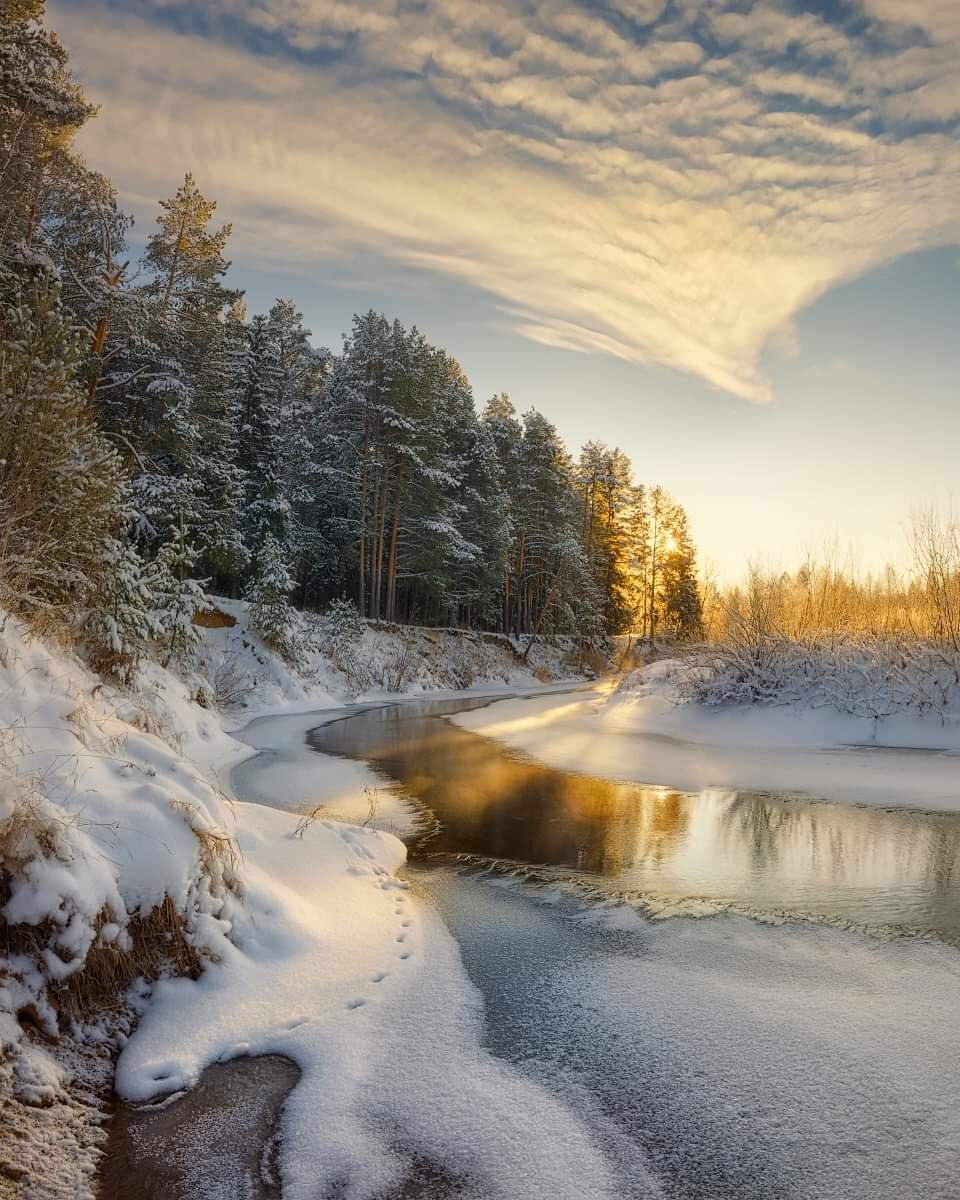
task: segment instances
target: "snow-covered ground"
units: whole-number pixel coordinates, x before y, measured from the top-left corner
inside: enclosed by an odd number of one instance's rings
[[[418,907],[395,874],[405,859],[404,845],[387,830],[409,828],[412,814],[361,767],[315,757],[305,771],[302,735],[353,697],[349,679],[318,652],[296,672],[270,652],[247,628],[245,606],[223,602],[237,624],[207,631],[191,666],[176,674],[148,661],[130,691],[103,684],[70,650],[33,639],[9,616],[0,630],[0,910],[11,951],[0,963],[0,1097],[15,1110],[0,1136],[0,1182],[26,1196],[91,1196],[91,1172],[103,1140],[100,1101],[110,1075],[94,1065],[123,1046],[135,1016],[143,1018],[121,1056],[117,1084],[121,1094],[138,1099],[186,1087],[209,1062],[270,1048],[290,1055],[303,1075],[285,1110],[282,1167],[290,1196],[313,1194],[318,1180],[356,1179],[356,1195],[367,1195],[400,1173],[404,1146],[455,1164],[479,1178],[481,1159],[492,1174],[488,1195],[503,1195],[519,1153],[534,1147],[540,1196],[572,1195],[591,1157],[548,1100],[480,1050],[478,1005],[442,924]],[[540,686],[510,648],[447,633],[369,631],[364,636],[364,663],[409,694],[470,685],[472,691]],[[135,980],[168,945],[176,947],[182,967],[203,967],[199,979]],[[231,771],[258,749],[257,796],[272,805],[239,802],[230,792]],[[131,990],[86,1004],[93,968]],[[535,660],[543,677],[560,671],[563,652],[544,648]],[[451,1089],[470,1063],[473,1083]],[[285,722],[249,719],[283,710]],[[326,1136],[303,1141],[322,1120]],[[240,725],[251,728],[243,742],[231,735]]]
[[[244,804],[238,840],[245,861],[246,897],[223,962],[209,967],[199,981],[169,980],[158,985],[149,1009],[118,1063],[117,1086],[123,1096],[140,1100],[191,1085],[206,1064],[245,1054],[283,1053],[298,1063],[303,1075],[284,1106],[280,1163],[285,1197],[295,1200],[328,1194],[337,1185],[350,1197],[372,1197],[400,1185],[414,1158],[444,1165],[445,1171],[469,1177],[484,1198],[607,1196],[604,1162],[575,1118],[550,1094],[483,1050],[479,999],[464,972],[455,943],[433,911],[415,899],[395,873],[405,857],[402,844],[388,834],[332,822],[315,822],[297,838],[286,813]]]
[[[933,713],[924,717],[904,713],[878,720],[841,714],[832,708],[795,705],[709,707],[684,699],[679,685],[685,665],[667,659],[640,670],[625,688],[609,685],[586,698],[542,697],[505,701],[451,718],[463,727],[494,738],[549,765],[600,776],[694,791],[712,788],[785,791],[851,803],[957,811],[960,805],[960,724]]]

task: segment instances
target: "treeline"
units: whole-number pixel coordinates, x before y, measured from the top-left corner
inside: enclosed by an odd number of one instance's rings
[[[931,508],[914,512],[909,528],[910,568],[900,572],[889,565],[879,576],[863,573],[831,551],[810,558],[791,572],[750,565],[741,582],[721,590],[709,585],[704,589],[703,636],[708,643],[735,646],[760,654],[765,645],[783,642],[810,645],[872,640],[893,646],[911,642],[922,642],[960,654],[960,517],[950,510]]]
[[[191,639],[190,616],[208,590],[249,599],[263,633],[281,648],[288,647],[292,606],[316,609],[348,596],[366,618],[425,624],[464,624],[525,636],[558,631],[589,639],[628,629],[649,636],[693,637],[702,624],[694,551],[683,509],[660,488],[635,485],[629,461],[620,451],[590,442],[574,462],[551,423],[535,409],[520,414],[502,393],[477,413],[469,383],[456,360],[419,333],[372,311],[356,317],[339,353],[314,347],[293,300],[279,299],[267,314],[248,315],[241,292],[228,285],[230,225],[216,225],[216,203],[203,196],[191,176],[164,202],[138,268],[124,254],[130,220],[120,211],[111,181],[88,168],[72,147],[73,135],[94,113],[69,75],[67,56],[54,34],[42,28],[43,0],[7,0],[0,28],[0,371],[4,411],[0,447],[0,570],[8,604],[30,611],[57,606],[86,614],[87,630],[123,665],[146,640],[161,640],[172,655]]]

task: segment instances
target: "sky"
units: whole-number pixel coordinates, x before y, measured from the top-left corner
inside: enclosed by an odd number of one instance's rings
[[[149,233],[159,198],[172,194],[188,169],[233,227],[231,279],[256,311],[282,294],[295,297],[317,342],[336,350],[354,312],[373,307],[419,328],[463,364],[479,402],[505,389],[521,411],[534,405],[554,421],[572,450],[591,437],[622,447],[642,481],[661,482],[686,505],[703,560],[731,580],[750,558],[788,567],[829,543],[870,570],[905,561],[910,512],[924,503],[949,504],[960,473],[960,4],[955,0],[238,0],[53,0],[47,18],[70,50],[74,73],[103,111],[81,134],[81,149],[117,186],[123,208],[135,215],[134,251]]]

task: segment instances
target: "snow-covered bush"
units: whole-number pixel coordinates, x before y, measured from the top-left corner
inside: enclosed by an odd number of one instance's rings
[[[0,922],[14,951],[5,959],[4,984],[44,1013],[45,989],[49,984],[58,984],[83,968],[90,950],[106,925],[117,931],[112,939],[124,945],[126,912],[110,865],[82,830],[77,819],[41,794],[34,782],[7,774],[0,782],[4,794],[0,802],[0,865],[4,882],[0,894]]]
[[[416,657],[409,642],[402,637],[394,640],[378,657],[379,665],[379,683],[385,691],[398,693],[403,691],[413,679],[417,671]]]
[[[202,636],[202,631],[192,621],[196,613],[211,606],[201,582],[191,576],[198,555],[187,541],[183,526],[171,529],[168,541],[164,543],[150,569],[148,583],[153,599],[152,619],[157,627],[162,665],[167,668],[174,659],[186,661]]]
[[[710,706],[768,704],[831,707],[844,714],[877,719],[900,713],[945,715],[952,710],[960,711],[960,651],[917,639],[876,638],[867,636],[800,640],[772,636],[708,647],[691,656],[678,682],[681,696]]]
[[[209,669],[208,676],[211,687],[210,696],[213,706],[222,712],[227,713],[242,709],[254,688],[253,679],[245,669],[237,653],[225,652]]]

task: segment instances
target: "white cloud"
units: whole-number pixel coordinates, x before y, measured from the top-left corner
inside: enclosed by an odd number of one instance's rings
[[[870,16],[886,22],[923,30],[933,41],[941,43],[956,42],[960,37],[960,6],[956,0],[862,0],[864,11]]]
[[[960,236],[960,149],[949,131],[899,137],[892,125],[924,115],[942,122],[957,111],[949,64],[957,48],[940,40],[947,26],[930,4],[937,44],[904,42],[903,31],[870,53],[815,17],[790,15],[771,2],[745,17],[717,1],[709,22],[722,51],[709,60],[673,5],[642,45],[631,40],[616,17],[547,0],[534,10],[496,0],[363,0],[211,0],[208,8],[285,39],[302,51],[343,38],[344,61],[317,65],[177,34],[130,14],[99,11],[90,2],[53,11],[78,73],[105,109],[84,135],[88,155],[130,195],[166,195],[191,168],[235,225],[236,253],[313,266],[319,275],[336,249],[352,245],[466,280],[499,296],[521,332],[542,342],[670,365],[755,401],[769,394],[757,365],[764,344],[824,289],[889,257]],[[635,22],[656,20],[658,3],[615,6]],[[883,29],[895,0],[863,0]],[[803,110],[810,101],[826,108],[819,116]],[[792,47],[789,70],[777,57]]]

